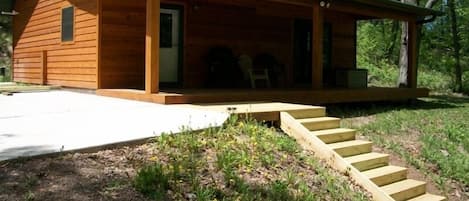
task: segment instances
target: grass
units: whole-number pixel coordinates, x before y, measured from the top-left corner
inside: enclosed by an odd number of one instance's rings
[[[154,145],[156,153],[152,159],[140,169],[134,181],[134,185],[137,190],[154,200],[270,200],[274,201],[279,200],[369,200],[368,196],[360,189],[348,182],[346,177],[330,170],[308,152],[301,149],[294,140],[272,128],[266,127],[253,121],[238,121],[236,117],[232,117],[227,124],[220,128],[212,128],[202,131],[189,131],[176,135],[164,135],[156,139]]]
[[[369,138],[380,146],[386,148],[405,159],[407,162],[431,177],[441,190],[448,192],[447,187],[449,183],[454,182],[458,183],[463,189],[469,187],[469,139],[468,135],[469,131],[469,98],[464,96],[442,95],[438,95],[422,99],[411,105],[407,104],[386,104],[354,105],[357,107],[330,107],[330,114],[337,116],[346,118],[343,126],[356,128],[364,135]],[[367,123],[363,123],[363,118],[367,119]]]
[[[0,93],[8,93],[27,92],[47,91],[54,89],[58,89],[60,87],[51,86],[37,85],[18,83],[0,83]]]
[[[388,63],[383,62],[380,66],[380,68],[375,67],[371,67],[371,65],[363,65],[365,69],[368,69],[369,73],[369,81],[371,86],[386,87],[396,87],[398,78],[399,70],[397,66],[386,64]],[[453,85],[452,78],[450,75],[440,72],[431,70],[423,69],[419,69],[418,80],[418,86],[428,88],[432,90],[444,92],[450,92]],[[465,80],[469,81],[469,76],[464,76]]]

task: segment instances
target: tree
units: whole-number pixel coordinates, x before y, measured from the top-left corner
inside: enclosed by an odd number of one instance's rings
[[[399,62],[399,73],[398,86],[402,88],[404,87],[408,87],[409,83],[407,82],[408,62],[408,23],[406,22],[402,22],[401,37],[400,59]],[[426,4],[425,5],[426,8],[431,8],[436,4],[438,0],[428,0]],[[413,5],[418,5],[418,1],[416,0],[401,0],[401,2]],[[420,38],[421,31],[421,27],[419,25],[417,32],[417,38]],[[419,52],[419,48],[420,46],[419,44],[420,40],[418,40],[417,43],[417,52]]]
[[[459,34],[456,10],[455,1],[456,0],[448,0],[449,16],[450,14],[451,24],[451,28],[453,47],[453,54],[455,61],[455,86],[454,91],[457,92],[462,92],[463,88],[462,83],[462,70],[460,57],[461,43],[460,39]]]
[[[1,16],[0,14],[0,65],[4,65],[9,66],[11,61],[12,51],[12,35],[11,31],[12,31],[11,21],[11,17],[9,16]]]

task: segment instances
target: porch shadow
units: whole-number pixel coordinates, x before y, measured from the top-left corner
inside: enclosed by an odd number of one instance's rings
[[[365,115],[373,115],[387,112],[395,110],[422,110],[445,109],[453,109],[465,107],[460,104],[469,103],[469,98],[465,97],[456,97],[444,95],[438,95],[436,96],[431,96],[428,98],[424,98],[409,102],[410,101],[391,102],[387,101],[367,103],[352,103],[334,104],[326,105],[328,114],[331,116],[335,116],[345,118],[350,118],[357,117]]]

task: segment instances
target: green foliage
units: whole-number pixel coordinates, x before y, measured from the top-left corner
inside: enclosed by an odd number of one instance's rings
[[[0,82],[7,81],[11,80],[10,79],[9,70],[11,64],[12,42],[12,30],[11,17],[7,16],[4,16],[0,15],[0,67],[7,67],[7,75],[5,76],[0,76]]]
[[[384,20],[373,20],[369,21],[359,21],[357,28],[357,67],[369,69],[373,84],[380,86],[397,86],[398,68],[401,29],[400,25],[396,27],[396,21]],[[420,87],[426,87],[440,91],[449,91],[455,88],[454,77],[455,65],[455,61],[453,57],[453,44],[452,40],[450,19],[448,15],[439,16],[435,21],[423,25],[420,40],[419,71]],[[469,71],[469,29],[469,0],[455,0],[458,22],[459,36],[461,39],[461,63],[463,72]],[[448,11],[447,1],[439,1],[434,8],[446,12]],[[469,77],[466,73],[463,77],[463,87],[469,93]]]
[[[166,174],[161,164],[152,164],[154,165],[149,165],[143,168],[138,172],[136,177],[134,183],[135,188],[143,194],[155,200],[163,200],[169,187],[169,175]]]
[[[169,135],[164,135],[155,139],[155,157],[150,160],[155,161],[144,167],[139,171],[134,181],[135,188],[150,198],[156,200],[275,200],[311,201],[316,200],[368,200],[364,194],[353,191],[345,180],[320,163],[311,155],[302,151],[296,141],[278,132],[274,129],[266,127],[252,120],[239,120],[236,116],[232,116],[221,128],[212,128],[202,131],[185,131],[181,134]]]
[[[383,105],[352,108],[331,108],[331,113],[337,116],[366,116],[374,120],[364,125],[354,125],[352,119],[347,120],[351,127],[358,128],[361,132],[379,145],[389,149],[402,157],[410,164],[421,170],[430,176],[444,191],[447,186],[446,181],[454,180],[461,183],[463,187],[469,185],[469,138],[466,137],[469,130],[469,97],[440,96],[428,98],[419,101],[413,105]]]
[[[444,92],[449,92],[453,85],[452,77],[446,73],[439,72],[434,70],[423,69],[419,71],[418,78],[418,87],[423,87],[428,88],[435,91]],[[390,65],[384,62],[380,63],[381,68],[378,68],[370,66],[364,66],[369,72],[369,83],[371,86],[386,87],[395,87],[396,85],[399,71],[397,65]]]

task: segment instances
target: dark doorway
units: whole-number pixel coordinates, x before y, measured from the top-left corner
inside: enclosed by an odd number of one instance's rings
[[[299,86],[310,87],[312,83],[312,52],[314,48],[312,45],[312,24],[311,20],[297,19],[294,24],[294,79],[295,85]],[[331,35],[331,26],[328,22],[324,24],[323,53],[323,57],[324,77],[323,81],[325,85],[329,85],[331,81],[329,78],[331,66],[331,48],[332,44]]]

